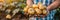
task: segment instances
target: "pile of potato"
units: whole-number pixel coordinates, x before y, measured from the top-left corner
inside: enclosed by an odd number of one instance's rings
[[[45,15],[48,13],[46,9],[46,6],[45,6],[40,3],[36,4],[38,5],[34,4],[31,6],[33,7],[27,6],[24,8],[24,13],[30,15],[28,16],[37,15],[42,15],[40,14]]]

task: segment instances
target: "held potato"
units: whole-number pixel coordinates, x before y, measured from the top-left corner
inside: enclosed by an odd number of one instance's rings
[[[45,6],[40,3],[38,3],[39,9],[46,9],[46,6]]]
[[[28,8],[26,6],[23,11],[26,12],[27,12]]]
[[[34,4],[33,3],[33,8],[38,8],[38,5]]]
[[[36,8],[35,10],[37,14],[41,14],[42,12],[40,9]]]
[[[47,14],[47,11],[45,10],[43,10],[43,14]]]
[[[39,9],[45,9],[47,8],[41,5],[39,5]]]
[[[29,8],[28,11],[29,14],[34,14],[34,12],[35,12],[33,8]]]

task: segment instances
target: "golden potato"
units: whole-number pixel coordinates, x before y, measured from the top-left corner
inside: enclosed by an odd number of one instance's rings
[[[33,8],[38,8],[38,5],[34,4],[33,3]]]
[[[37,14],[41,14],[42,12],[40,9],[36,8],[35,10]]]
[[[43,9],[46,8],[41,5],[39,5],[39,9]]]
[[[26,12],[27,12],[28,8],[26,6],[23,11]]]
[[[29,14],[34,14],[34,12],[35,12],[33,8],[29,8],[28,11]]]
[[[46,6],[45,6],[40,3],[38,3],[39,9],[46,9]]]
[[[45,10],[43,10],[43,14],[47,14],[47,11]]]
[[[26,8],[25,7],[23,11],[26,12],[27,12],[28,9]]]
[[[11,15],[8,14],[6,17],[6,18],[11,19]]]

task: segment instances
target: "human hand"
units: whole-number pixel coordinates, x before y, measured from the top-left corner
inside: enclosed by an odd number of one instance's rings
[[[27,2],[27,6],[32,6],[33,3],[32,0],[27,0],[26,4]]]

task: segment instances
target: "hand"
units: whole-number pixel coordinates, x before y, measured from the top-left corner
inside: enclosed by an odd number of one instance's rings
[[[27,0],[27,6],[31,6],[33,4],[32,0]]]
[[[47,11],[50,11],[50,7],[47,7]]]
[[[60,6],[59,0],[57,0],[51,4],[47,7],[47,10],[51,11],[52,10]]]

